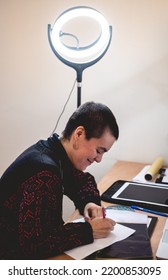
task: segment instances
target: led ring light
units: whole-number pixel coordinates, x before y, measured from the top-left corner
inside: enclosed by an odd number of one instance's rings
[[[67,10],[60,15],[55,22],[55,23],[52,29],[51,37],[53,46],[58,53],[64,57],[69,57],[70,61],[74,62],[73,58],[86,58],[95,55],[95,54],[103,52],[106,47],[107,47],[109,40],[110,36],[109,27],[108,23],[102,14],[101,14],[96,10],[91,8],[85,7],[76,7]],[[97,21],[100,26],[101,30],[101,33],[99,37],[94,44],[90,47],[90,46],[83,48],[77,48],[72,49],[68,47],[63,44],[60,38],[60,34],[61,30],[65,23],[66,23],[73,19],[79,17],[83,17],[89,17]],[[81,61],[77,63],[82,63]]]
[[[65,64],[75,69],[77,73],[77,81],[81,83],[82,79],[82,73],[84,69],[96,63],[103,57],[107,50],[110,44],[112,36],[112,27],[108,25],[108,23],[102,14],[96,10],[92,8],[84,6],[78,6],[69,9],[63,12],[56,20],[52,28],[50,24],[48,26],[48,36],[50,45],[55,55]],[[89,45],[84,47],[76,46],[78,47],[70,47],[63,43],[61,39],[62,35],[64,34],[68,35],[68,33],[63,33],[61,29],[64,25],[64,24],[77,17],[88,17],[94,19],[99,24],[101,29],[100,34],[96,40]],[[75,35],[71,34],[70,35],[78,40]],[[78,102],[78,107],[80,104],[80,99]]]

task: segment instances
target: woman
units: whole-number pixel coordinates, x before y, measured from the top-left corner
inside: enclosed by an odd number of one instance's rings
[[[41,140],[22,153],[9,167],[2,176],[0,183],[0,259],[44,259],[58,254],[81,245],[92,243],[97,238],[105,238],[114,227],[115,223],[112,219],[102,218],[102,210],[100,196],[93,176],[83,171],[95,161],[98,162],[102,161],[103,154],[109,150],[118,138],[119,132],[117,123],[113,114],[108,107],[102,104],[91,102],[87,102],[78,108],[71,116],[60,138],[56,133],[47,140]],[[86,223],[64,223],[62,216],[62,203],[63,195],[66,195],[74,202],[75,206],[85,218]]]

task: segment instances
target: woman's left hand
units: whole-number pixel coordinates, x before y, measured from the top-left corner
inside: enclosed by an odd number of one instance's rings
[[[89,202],[91,203],[87,203],[84,209],[84,217],[86,221],[91,220],[89,219],[93,219],[97,217],[103,217],[103,214],[102,207],[98,205],[94,204],[96,203]]]

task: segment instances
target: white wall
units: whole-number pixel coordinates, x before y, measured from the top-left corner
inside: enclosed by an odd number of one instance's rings
[[[39,139],[48,137],[52,131],[73,84],[76,74],[74,70],[61,63],[54,55],[48,43],[47,30],[47,25],[53,23],[60,13],[66,9],[76,5],[87,5],[99,10],[113,27],[113,34],[112,43],[106,55],[94,66],[85,70],[83,74],[82,103],[91,100],[102,102],[108,105],[113,111],[117,118],[120,128],[120,138],[107,156],[99,171],[97,164],[93,172],[98,179],[110,167],[111,163],[118,159],[145,162],[152,162],[158,155],[162,155],[168,163],[168,62],[168,0],[92,0],[88,1],[62,0],[7,0],[0,2],[0,98],[0,110],[1,114],[0,125],[1,136],[0,141],[0,152],[1,156],[0,169],[0,175],[21,151]],[[76,107],[76,89],[75,89],[58,127],[59,134],[64,127],[66,121]]]

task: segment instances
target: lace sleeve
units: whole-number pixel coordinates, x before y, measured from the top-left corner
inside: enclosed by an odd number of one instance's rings
[[[101,201],[99,191],[97,188],[97,185],[94,178],[90,173],[84,172],[74,169],[74,177],[75,179],[73,183],[73,187],[67,189],[67,194],[74,202],[77,209],[79,209],[80,212],[83,216],[83,211],[85,206],[88,202],[92,202],[98,204],[96,205],[100,205],[101,203]]]
[[[64,225],[62,218],[62,187],[60,178],[50,171],[42,171],[30,178],[22,184],[22,197],[20,202],[18,231],[19,241],[19,245],[24,257],[29,259],[36,258],[42,259],[58,254],[75,247],[93,242],[92,230],[89,223],[71,223]]]

